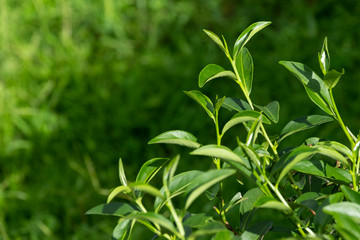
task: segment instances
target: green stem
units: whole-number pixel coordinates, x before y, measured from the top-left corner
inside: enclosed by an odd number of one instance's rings
[[[176,235],[181,239],[185,239],[185,231],[183,226],[182,221],[176,212],[176,211],[170,199],[169,198],[166,204],[166,205],[170,211],[173,217],[179,231],[179,233],[175,232]]]

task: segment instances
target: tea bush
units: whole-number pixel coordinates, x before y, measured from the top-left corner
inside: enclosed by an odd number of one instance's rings
[[[187,95],[200,105],[214,126],[215,138],[211,144],[201,144],[193,134],[182,130],[174,130],[163,133],[150,140],[148,144],[173,144],[191,148],[194,162],[212,161],[214,166],[207,170],[191,169],[177,173],[177,167],[182,164],[179,154],[172,158],[155,158],[145,162],[140,169],[134,181],[129,181],[126,176],[123,161],[119,160],[119,176],[121,184],[110,192],[106,203],[89,210],[87,214],[110,215],[120,217],[112,235],[112,239],[131,239],[133,229],[142,224],[153,233],[153,239],[299,239],[360,239],[360,204],[359,181],[360,161],[359,157],[360,135],[355,136],[345,124],[338,110],[333,94],[333,89],[341,79],[344,69],[340,72],[330,68],[330,56],[326,37],[318,57],[322,78],[310,68],[302,63],[290,61],[280,61],[303,85],[310,100],[323,111],[323,115],[314,115],[299,117],[288,122],[277,135],[269,136],[266,129],[270,125],[279,122],[280,105],[278,101],[273,101],[264,106],[255,104],[251,96],[253,84],[254,65],[251,54],[245,46],[256,33],[268,26],[271,22],[256,22],[243,31],[237,39],[231,52],[225,39],[208,30],[204,30],[223,52],[231,65],[230,71],[216,64],[209,64],[200,72],[198,83],[200,88],[220,78],[230,78],[241,91],[244,99],[217,95],[214,101],[198,90],[184,91]],[[289,136],[334,120],[338,123],[338,128],[346,137],[347,141],[343,143],[329,139],[322,139],[316,136],[309,138],[300,145],[283,148],[284,144]],[[222,140],[225,135],[237,125],[242,125],[246,133],[239,132],[231,144],[224,146]],[[220,124],[221,113],[228,110],[234,114],[224,125]],[[201,201],[201,205],[193,206],[194,201]],[[156,178],[161,179],[161,184],[157,183]],[[123,201],[118,201],[116,197],[121,197]]]

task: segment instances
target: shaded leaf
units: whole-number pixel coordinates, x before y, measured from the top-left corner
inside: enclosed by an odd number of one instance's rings
[[[347,240],[351,240],[360,239],[360,228],[359,224],[350,217],[339,214],[334,213],[333,215],[336,220],[335,230],[341,235],[342,239]]]
[[[254,35],[261,30],[270,24],[271,24],[271,22],[261,21],[263,22],[258,22],[254,23],[242,32],[236,41],[234,46],[233,57],[235,59],[236,59],[239,52]]]
[[[103,204],[99,205],[87,211],[85,214],[90,215],[108,215],[122,217],[135,211],[138,211],[138,208],[132,205],[127,203],[117,202],[109,202],[111,203]]]
[[[188,197],[186,201],[185,208],[186,209],[191,205],[193,201],[213,185],[234,174],[236,170],[230,169],[220,169],[218,170],[210,170],[200,175],[190,184],[186,193]]]
[[[210,117],[210,118],[215,119],[214,114],[214,107],[212,102],[207,96],[200,92],[196,90],[191,90],[193,91],[184,91],[185,95],[186,94],[200,104]]]
[[[239,52],[238,56],[236,58],[235,62],[237,71],[240,77],[240,79],[244,85],[246,89],[248,94],[250,94],[252,89],[253,75],[254,69],[253,60],[250,53],[247,48],[243,47]]]
[[[197,142],[197,138],[193,135],[192,134],[185,131],[179,130],[171,130],[173,131],[168,131],[161,134],[152,139],[147,143],[149,144],[162,143],[170,144],[174,144],[184,146],[191,148],[197,148],[201,145]]]
[[[336,193],[328,196],[328,198],[323,201],[316,212],[316,214],[314,220],[315,225],[320,225],[318,226],[323,227],[331,221],[331,216],[327,214],[324,210],[326,207],[334,204],[343,200],[343,194],[341,193]]]
[[[271,120],[275,123],[277,123],[279,120],[279,116],[280,106],[278,101],[272,101],[264,107],[262,106],[254,105],[259,109]]]
[[[201,214],[191,214],[191,216],[187,218],[186,219],[183,224],[186,226],[193,228],[199,228],[206,225],[207,223],[213,219],[211,216],[207,216],[203,213],[199,213]]]
[[[341,190],[343,193],[346,199],[351,202],[358,204],[360,204],[360,193],[357,192],[353,190],[346,186],[342,185],[341,187],[340,185]]]
[[[240,240],[258,240],[263,239],[263,236],[272,228],[273,222],[271,221],[263,221],[257,223],[248,229],[244,232],[242,234],[240,238]]]
[[[221,231],[217,233],[216,234],[212,239],[213,240],[232,240],[234,235],[231,231],[227,230],[222,230],[224,231]]]
[[[236,76],[235,75],[232,71],[228,71],[224,70],[221,66],[214,64],[210,64],[203,68],[199,75],[198,86],[201,88],[208,82],[214,79],[222,77],[228,77],[231,79],[236,80]]]
[[[297,77],[304,86],[307,93],[311,100],[317,105],[324,111],[332,116],[331,108],[332,104],[329,92],[322,79],[314,72],[310,68],[305,65],[301,63],[294,62],[288,61],[279,61],[284,66]]]
[[[209,222],[204,226],[202,227],[198,230],[192,233],[188,238],[188,240],[195,240],[196,238],[201,236],[212,235],[218,232],[220,232],[225,230],[229,231],[224,227],[224,225],[218,222]]]
[[[338,82],[342,75],[344,75],[345,72],[343,68],[341,73],[335,70],[332,70],[326,73],[326,75],[324,77],[324,82],[327,88],[330,89],[334,88]]]
[[[240,112],[246,110],[252,110],[251,106],[245,101],[244,100],[231,97],[226,97],[224,101],[222,106],[226,108],[231,111],[235,110],[236,111]]]
[[[313,115],[309,116],[301,117],[291,121],[287,124],[285,126],[282,130],[280,134],[280,137],[279,142],[283,140],[284,138],[297,132],[306,130],[322,124],[333,120],[334,119],[328,116],[318,115]]]
[[[227,131],[234,126],[244,122],[255,121],[261,116],[261,113],[251,110],[244,110],[234,115],[224,126],[221,134],[224,135],[226,131]],[[262,117],[262,122],[269,124],[270,122],[266,117]]]
[[[246,192],[244,196],[242,197],[245,199],[244,201],[240,203],[240,214],[242,214],[242,215],[249,211],[251,211],[255,208],[255,204],[260,197],[264,195],[262,191],[258,188],[253,188]]]

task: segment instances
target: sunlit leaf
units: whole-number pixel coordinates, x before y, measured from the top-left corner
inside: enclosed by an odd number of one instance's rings
[[[270,196],[263,196],[259,198],[255,204],[255,207],[262,208],[267,208],[282,211],[289,212],[292,210],[287,206],[285,205],[281,202],[274,198]]]
[[[318,115],[313,115],[309,116],[301,117],[291,121],[287,124],[285,126],[282,130],[280,134],[280,137],[279,142],[281,141],[288,136],[293,134],[297,132],[303,131],[333,120],[333,118],[328,116]]]
[[[184,146],[191,148],[197,148],[201,145],[197,142],[197,138],[193,135],[192,134],[185,131],[179,130],[171,130],[173,131],[168,131],[161,134],[152,139],[147,143],[151,144],[160,143],[170,144],[174,144]]]
[[[321,69],[323,74],[326,75],[327,71],[328,72],[330,65],[330,55],[328,50],[327,37],[325,37],[321,51],[321,52],[318,53],[318,57],[320,66]]]
[[[136,182],[141,183],[139,182],[146,183],[147,183],[151,181],[151,180],[158,172],[168,160],[167,158],[156,158],[149,160],[143,164],[136,178]]]
[[[279,116],[280,106],[278,101],[273,101],[268,104],[269,105],[264,106],[254,105],[259,109],[271,120],[275,123],[277,123],[279,120]]]
[[[246,140],[246,145],[252,147],[253,147],[257,138],[261,124],[262,116],[261,114],[256,121],[255,120],[253,124],[249,131]]]
[[[135,211],[138,211],[138,208],[130,204],[121,202],[109,202],[111,203],[103,204],[99,205],[91,209],[86,212],[87,215],[110,215],[115,216],[122,217]]]
[[[214,107],[212,102],[207,96],[200,92],[196,90],[191,90],[193,91],[184,91],[185,93],[186,94],[200,104],[210,117],[210,118],[215,119],[214,114]]]
[[[338,202],[324,207],[323,211],[328,214],[332,214],[330,215],[336,214],[349,217],[359,224],[360,222],[360,204],[355,203],[351,202]]]
[[[253,75],[254,69],[253,60],[250,53],[247,48],[243,47],[239,52],[239,53],[235,61],[238,74],[239,74],[240,78],[244,85],[246,89],[248,94],[250,94],[252,89]]]
[[[240,112],[246,110],[252,110],[251,106],[245,101],[244,100],[231,97],[226,97],[224,101],[222,106],[226,108],[231,111],[235,110],[236,111]]]
[[[353,190],[346,186],[342,185],[341,187],[340,185],[341,190],[343,193],[346,199],[351,202],[358,204],[360,204],[360,193],[357,192]]]
[[[173,177],[177,168],[179,160],[180,160],[180,156],[178,155],[172,159],[166,166],[164,169],[163,174],[163,185],[167,188],[168,188],[168,184],[169,182]]]
[[[124,169],[122,160],[120,157],[119,162],[119,178],[122,185],[126,186],[128,185]]]
[[[208,82],[214,79],[222,77],[227,77],[231,79],[236,80],[236,76],[235,75],[232,71],[228,71],[224,70],[221,66],[214,64],[209,64],[201,71],[199,75],[199,79],[198,84],[201,89],[207,82]]]
[[[223,44],[220,38],[214,33],[208,30],[204,29],[202,30],[218,45],[226,54],[227,52],[227,46]],[[224,43],[226,44],[225,40]]]
[[[228,148],[224,146],[212,145],[205,145],[191,152],[190,154],[195,155],[207,156],[216,158],[225,159],[232,161],[237,162],[241,164],[245,165],[245,164],[242,158],[238,155],[232,151]]]
[[[271,24],[271,22],[263,21],[262,22],[258,22],[254,23],[242,32],[236,41],[234,46],[233,57],[235,59],[236,59],[239,52],[254,35],[261,30],[270,24]]]
[[[344,68],[341,73],[335,70],[332,70],[326,73],[324,77],[324,82],[327,88],[330,89],[334,88],[338,82],[342,75],[344,75],[345,71]]]

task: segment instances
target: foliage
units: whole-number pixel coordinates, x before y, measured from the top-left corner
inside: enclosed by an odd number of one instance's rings
[[[190,155],[194,155],[197,160],[204,156],[213,161],[215,167],[204,171],[192,170],[176,173],[178,165],[182,163],[179,155],[169,159],[158,158],[147,161],[141,168],[134,182],[127,180],[122,160],[119,161],[119,174],[121,185],[113,189],[109,195],[106,203],[89,210],[87,214],[101,214],[119,216],[119,221],[112,234],[112,239],[130,239],[134,228],[140,223],[154,233],[153,239],[201,239],[205,237],[209,239],[273,239],[280,235],[285,239],[303,238],[308,239],[358,239],[360,232],[360,204],[359,181],[360,161],[359,157],[360,135],[356,137],[344,123],[337,108],[332,91],[344,73],[330,69],[330,57],[326,37],[318,58],[323,77],[318,76],[312,69],[301,63],[289,61],[280,61],[303,85],[308,96],[325,114],[307,116],[291,120],[278,135],[269,137],[265,126],[279,121],[280,104],[275,100],[265,106],[254,104],[250,95],[253,84],[253,61],[249,51],[245,46],[254,35],[271,23],[269,22],[256,22],[243,31],[235,42],[232,54],[225,39],[206,29],[205,32],[225,54],[231,65],[231,71],[215,64],[209,64],[200,72],[198,84],[202,87],[211,81],[216,81],[224,77],[230,78],[241,90],[246,100],[217,96],[214,101],[200,91],[194,90],[184,92],[199,104],[214,124],[216,136],[212,144],[201,145],[193,134],[180,130],[168,131],[152,139],[149,144],[174,144],[192,148]],[[284,149],[280,146],[289,136],[333,120],[337,121],[348,141],[346,144],[316,137],[309,138],[302,145]],[[238,136],[232,145],[224,147],[222,139],[237,124],[242,124],[247,133]],[[219,122],[220,114],[223,108],[236,113],[221,127]],[[196,201],[203,201],[203,209],[191,205]],[[161,174],[161,185],[156,187],[154,179]],[[268,219],[263,219],[270,211],[272,214],[281,213]],[[120,202],[114,199],[118,196],[124,200]],[[198,199],[205,194],[207,199]]]

